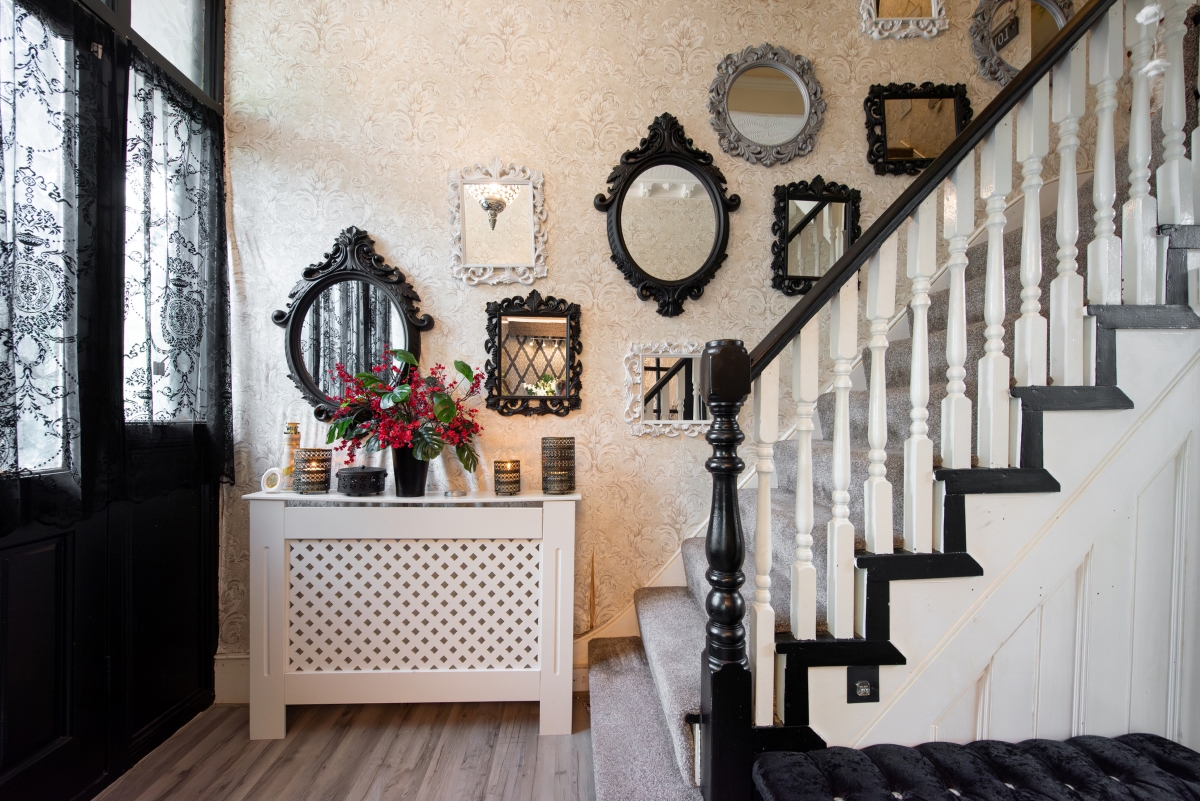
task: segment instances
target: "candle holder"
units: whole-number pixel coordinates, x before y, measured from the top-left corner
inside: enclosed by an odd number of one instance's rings
[[[542,437],[542,492],[547,495],[568,494],[575,492],[575,437]]]
[[[496,495],[515,495],[520,493],[520,460],[501,460],[494,462],[494,482]]]
[[[297,448],[294,455],[293,487],[294,491],[301,494],[320,494],[329,492],[330,484],[332,457],[331,450],[324,448]]]

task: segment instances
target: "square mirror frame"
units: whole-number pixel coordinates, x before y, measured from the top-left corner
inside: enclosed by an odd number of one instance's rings
[[[527,285],[547,275],[546,258],[547,235],[543,176],[541,171],[514,164],[503,165],[498,157],[487,164],[479,163],[450,173],[448,197],[450,205],[451,239],[451,268],[453,275],[469,284],[492,284],[519,283]],[[476,202],[466,195],[466,185],[480,183],[526,184],[530,187],[532,206],[532,260],[528,263],[495,265],[489,264],[467,264],[465,260],[464,223],[463,219],[464,205]]]
[[[504,416],[546,414],[564,416],[581,407],[581,376],[583,368],[580,358],[582,347],[580,336],[580,306],[552,296],[543,297],[534,289],[527,297],[517,296],[487,303],[487,338],[485,345],[489,358],[484,367],[486,397],[485,406]],[[531,395],[523,396],[503,394],[504,386],[501,371],[502,318],[509,316],[553,318],[565,318],[567,325],[567,348],[566,395],[548,396]]]
[[[878,12],[879,0],[861,0],[860,9],[862,16],[862,32],[877,40],[889,38],[901,39],[917,37],[932,38],[948,28],[948,22],[945,0],[930,0],[932,15],[927,17],[917,17],[895,18],[881,17]]]
[[[626,401],[624,418],[634,436],[658,436],[677,437],[681,435],[697,437],[708,431],[711,420],[667,420],[659,421],[646,419],[643,413],[646,391],[652,388],[645,385],[644,359],[658,357],[699,357],[704,347],[698,342],[661,341],[655,342],[632,343],[629,354],[624,358]],[[699,368],[699,358],[695,364]]]
[[[959,135],[972,118],[973,112],[967,96],[966,84],[935,84],[926,81],[919,86],[913,83],[878,85],[872,85],[864,102],[868,148],[867,159],[872,164],[877,175],[916,175],[935,159],[888,159],[887,152],[885,101],[904,99],[931,99],[948,98],[954,101],[955,136]]]
[[[806,200],[828,203],[836,202],[845,204],[846,216],[843,227],[847,234],[846,249],[861,235],[860,218],[861,191],[835,182],[826,182],[819,174],[810,182],[802,181],[774,187],[774,219],[771,229],[773,239],[771,247],[772,257],[772,286],[787,296],[804,295],[819,280],[820,276],[798,276],[788,274],[788,244],[792,237],[788,212],[789,201]]]

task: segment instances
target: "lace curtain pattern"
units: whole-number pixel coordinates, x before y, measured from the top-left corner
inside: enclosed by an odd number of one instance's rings
[[[0,476],[67,469],[78,484],[78,382],[76,314],[78,270],[79,199],[76,158],[79,134],[74,48],[67,32],[56,31],[49,20],[9,0],[0,0],[0,301]]]
[[[221,119],[189,95],[134,49],[129,81],[126,180],[125,253],[124,403],[126,423],[204,423],[217,448],[222,475],[232,480],[232,460],[228,336],[229,324]]]

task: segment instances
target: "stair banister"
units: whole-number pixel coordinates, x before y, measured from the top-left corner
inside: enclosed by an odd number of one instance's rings
[[[858,289],[856,281],[844,284],[832,307],[829,333],[831,357],[834,361],[835,414],[833,424],[832,487],[831,498],[832,516],[827,525],[827,619],[829,632],[836,638],[842,639],[854,637],[854,526],[849,517],[851,458],[849,423],[849,400],[851,363],[857,353]]]
[[[1183,41],[1186,31],[1186,12],[1192,0],[1165,0],[1164,35],[1164,56],[1168,64],[1165,72],[1162,103],[1163,161],[1156,174],[1159,224],[1190,224],[1194,223],[1192,161],[1185,157],[1185,139],[1186,109],[1183,50]]]
[[[929,287],[936,268],[937,238],[937,192],[931,192],[918,208],[909,223],[907,243],[907,275],[912,285],[912,340],[910,378],[910,435],[904,442],[904,548],[914,553],[929,553],[932,549],[934,500],[933,445],[928,436],[929,364],[928,327]]]
[[[1088,245],[1087,262],[1087,296],[1089,304],[1119,304],[1121,300],[1121,239],[1114,235],[1115,201],[1116,196],[1114,114],[1116,107],[1117,82],[1122,75],[1124,64],[1122,5],[1118,3],[1110,7],[1093,31],[1089,43],[1089,80],[1096,88],[1096,139],[1093,176],[1094,238]],[[1093,330],[1085,328],[1085,337],[1089,337]],[[1094,358],[1088,362],[1094,366]],[[1094,346],[1087,351],[1094,352]]]
[[[1155,3],[1144,0],[1127,0],[1125,25],[1126,43],[1132,53],[1131,60],[1132,95],[1128,152],[1129,182],[1129,198],[1123,206],[1122,240],[1123,300],[1125,304],[1145,305],[1159,303],[1157,215],[1157,200],[1149,192],[1151,147],[1150,80],[1146,70],[1152,56],[1159,11]]]
[[[1012,120],[1009,114],[1000,120],[985,139],[980,159],[980,195],[986,202],[988,236],[984,307],[985,329],[985,354],[978,362],[977,429],[977,452],[980,468],[1005,468],[1009,466],[1009,447],[1010,359],[1005,355],[1003,339],[1005,314],[1004,241],[1006,199],[1012,188]]]
[[[1004,118],[1033,87],[1104,15],[1118,0],[1091,0],[1072,16],[1038,56],[1014,77],[959,135],[950,146],[916,177],[897,199],[845,252],[833,267],[784,316],[751,352],[751,374],[754,378],[789,345],[806,323],[832,302],[844,284],[862,267],[873,252],[912,215],[923,200],[937,188],[974,149],[1000,120]]]
[[[865,314],[870,323],[871,374],[870,379],[868,438],[870,447],[868,477],[864,483],[864,536],[867,551],[873,553],[891,553],[893,549],[893,489],[886,477],[887,412],[885,356],[888,345],[888,324],[895,311],[898,237],[894,235],[886,240],[881,248],[871,258],[867,276]]]
[[[816,601],[817,579],[812,550],[813,542],[812,531],[815,523],[813,489],[812,435],[814,430],[813,417],[818,396],[819,336],[819,319],[814,317],[793,341],[792,349],[793,393],[797,408],[797,470],[795,502],[796,543],[791,578],[791,632],[798,639],[814,639],[816,635]]]
[[[1016,132],[1016,159],[1021,164],[1023,203],[1023,220],[1020,265],[1021,295],[1021,314],[1014,327],[1014,376],[1018,386],[1045,386],[1047,379],[1047,319],[1040,314],[1040,284],[1042,277],[1041,221],[1040,200],[1043,182],[1041,175],[1043,160],[1049,152],[1050,78],[1044,77],[1018,105]]]
[[[775,361],[753,382],[753,437],[756,448],[757,498],[754,561],[754,597],[749,620],[750,646],[750,660],[754,681],[754,720],[756,725],[768,726],[774,723],[775,614],[770,602],[772,558],[772,521],[771,480],[775,470],[773,449],[779,433],[779,362]]]
[[[1054,88],[1052,117],[1057,127],[1059,142],[1057,150],[1060,158],[1056,223],[1057,243],[1057,274],[1050,287],[1050,375],[1056,386],[1075,386],[1083,384],[1083,335],[1084,293],[1083,280],[1077,271],[1077,244],[1079,230],[1077,168],[1076,159],[1079,123],[1085,108],[1086,52],[1084,42],[1080,42],[1053,71]]]
[[[965,272],[968,265],[967,244],[974,226],[975,164],[972,156],[961,161],[946,185],[943,216],[944,236],[948,241],[949,257],[947,267],[949,275],[946,354],[947,358],[947,396],[942,400],[941,417],[941,454],[943,467],[957,469],[971,467],[972,401],[965,394],[965,362],[967,354],[967,319],[965,293]],[[942,550],[939,543],[934,542],[935,549]]]

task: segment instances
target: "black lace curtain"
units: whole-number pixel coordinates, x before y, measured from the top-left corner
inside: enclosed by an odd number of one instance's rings
[[[229,324],[221,120],[78,4],[60,0],[0,1],[0,530],[32,518],[55,523],[85,515],[116,499],[169,490],[178,483],[233,478],[229,370]],[[194,458],[175,460],[181,468],[141,475],[145,455],[166,443],[190,443]]]

